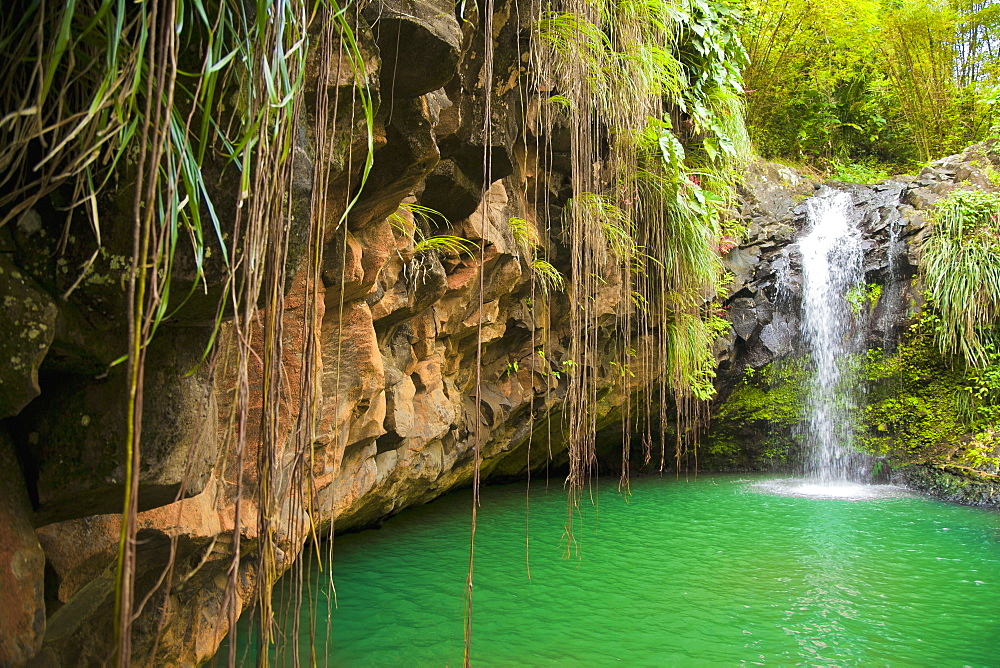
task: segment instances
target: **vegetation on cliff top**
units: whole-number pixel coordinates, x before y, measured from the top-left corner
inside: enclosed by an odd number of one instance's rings
[[[995,336],[995,325],[1000,317],[1000,195],[979,190],[954,190],[935,204],[933,220],[934,226],[931,234],[924,243],[921,263],[934,306],[941,317],[936,329],[938,345],[942,353],[960,355],[966,365],[977,368],[987,364],[987,340]]]
[[[903,165],[953,153],[987,136],[1000,117],[1000,5],[993,0],[829,0],[743,0],[746,16],[741,35],[751,58],[745,73],[749,124],[757,149],[766,158],[782,157],[816,164],[876,162]]]

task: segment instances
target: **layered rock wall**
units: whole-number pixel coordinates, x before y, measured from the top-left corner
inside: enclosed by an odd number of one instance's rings
[[[528,220],[531,235],[559,271],[569,273],[564,240],[546,230],[537,211],[558,221],[559,206],[569,195],[567,174],[526,147],[545,141],[529,122],[539,102],[525,75],[525,30],[533,17],[517,15],[513,0],[495,2],[493,81],[484,81],[482,20],[472,2],[461,17],[452,3],[433,0],[371,2],[350,19],[365,71],[340,66],[323,82],[313,61],[305,96],[313,100],[323,86],[338,101],[328,129],[332,150],[321,283],[317,292],[318,341],[302,327],[310,292],[305,247],[316,164],[314,119],[307,114],[296,149],[282,346],[283,398],[278,408],[269,499],[256,495],[262,438],[263,329],[250,329],[249,399],[241,439],[234,436],[239,390],[237,330],[224,322],[212,359],[203,360],[224,278],[218,245],[209,249],[204,285],[161,328],[147,350],[139,496],[136,610],[132,661],[139,664],[197,664],[211,657],[227,629],[228,595],[243,609],[256,593],[260,516],[272,527],[277,573],[289,569],[308,538],[366,525],[471,481],[477,444],[484,474],[517,475],[565,456],[561,420],[569,365],[568,299],[534,286],[524,250],[514,239],[510,219]],[[116,560],[125,480],[125,366],[111,363],[125,351],[125,308],[131,238],[126,205],[131,197],[126,173],[119,188],[100,203],[107,230],[96,260],[80,282],[75,273],[94,243],[82,218],[65,223],[48,199],[0,232],[0,277],[13,319],[4,331],[3,382],[0,386],[0,453],[6,462],[0,520],[12,532],[2,557],[2,588],[23,610],[4,631],[0,663],[19,663],[35,655],[46,665],[97,665],[113,655]],[[319,345],[317,437],[303,448],[297,388],[305,377],[302,365],[310,345]],[[599,370],[598,424],[604,425],[647,378],[628,379],[607,366]],[[378,108],[372,122],[374,161],[361,190],[368,131],[357,97],[362,79]],[[231,204],[234,166],[209,164],[221,212]],[[473,242],[476,252],[436,251],[421,239],[456,235]],[[616,319],[618,292],[612,280],[598,304],[609,333]],[[192,258],[180,257],[176,271],[180,294],[195,280]],[[482,115],[486,95],[491,96],[491,118]],[[606,335],[608,351],[624,344]],[[237,535],[241,557],[233,570]]]

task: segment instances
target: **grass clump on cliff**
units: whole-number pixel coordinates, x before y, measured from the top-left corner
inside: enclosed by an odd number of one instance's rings
[[[941,318],[935,331],[938,345],[942,353],[960,355],[968,366],[979,367],[988,362],[984,338],[990,335],[1000,313],[1000,194],[957,189],[937,202],[934,213],[934,229],[923,245],[922,267],[927,285]]]

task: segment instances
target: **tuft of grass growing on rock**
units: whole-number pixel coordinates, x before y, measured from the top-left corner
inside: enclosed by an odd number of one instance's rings
[[[1000,315],[1000,194],[957,189],[937,202],[934,213],[934,229],[924,243],[921,263],[926,285],[941,317],[935,331],[937,344],[943,354],[958,354],[971,367],[983,366],[987,359],[984,336],[992,329]]]

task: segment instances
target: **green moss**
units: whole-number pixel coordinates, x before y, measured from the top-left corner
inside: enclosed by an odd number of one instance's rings
[[[785,464],[794,445],[791,429],[800,422],[808,389],[808,363],[803,357],[774,362],[760,369],[748,368],[743,379],[724,400],[718,403],[714,410],[711,427],[705,439],[707,454],[705,461],[710,468],[743,468],[747,469],[768,468]]]
[[[765,422],[775,425],[787,427],[795,423],[801,414],[803,373],[802,379],[784,369],[777,373],[773,368],[775,363],[766,367],[759,373],[748,376],[733,392],[720,408],[716,416],[721,420],[733,420],[757,422]]]
[[[831,177],[833,180],[850,183],[873,185],[889,178],[890,174],[886,166],[875,162],[859,163],[842,163],[834,161]]]
[[[995,471],[998,461],[993,436],[997,429],[995,397],[1000,396],[1000,354],[987,369],[970,370],[959,361],[942,356],[936,342],[936,330],[939,320],[932,310],[927,310],[907,332],[895,354],[886,356],[873,350],[864,366],[869,383],[868,401],[863,414],[863,432],[858,444],[875,454],[886,455],[897,465],[917,461],[944,461]]]
[[[871,283],[855,286],[850,288],[845,296],[852,312],[856,315],[865,310],[870,311],[874,309],[880,299],[882,292],[882,285],[878,284]]]

